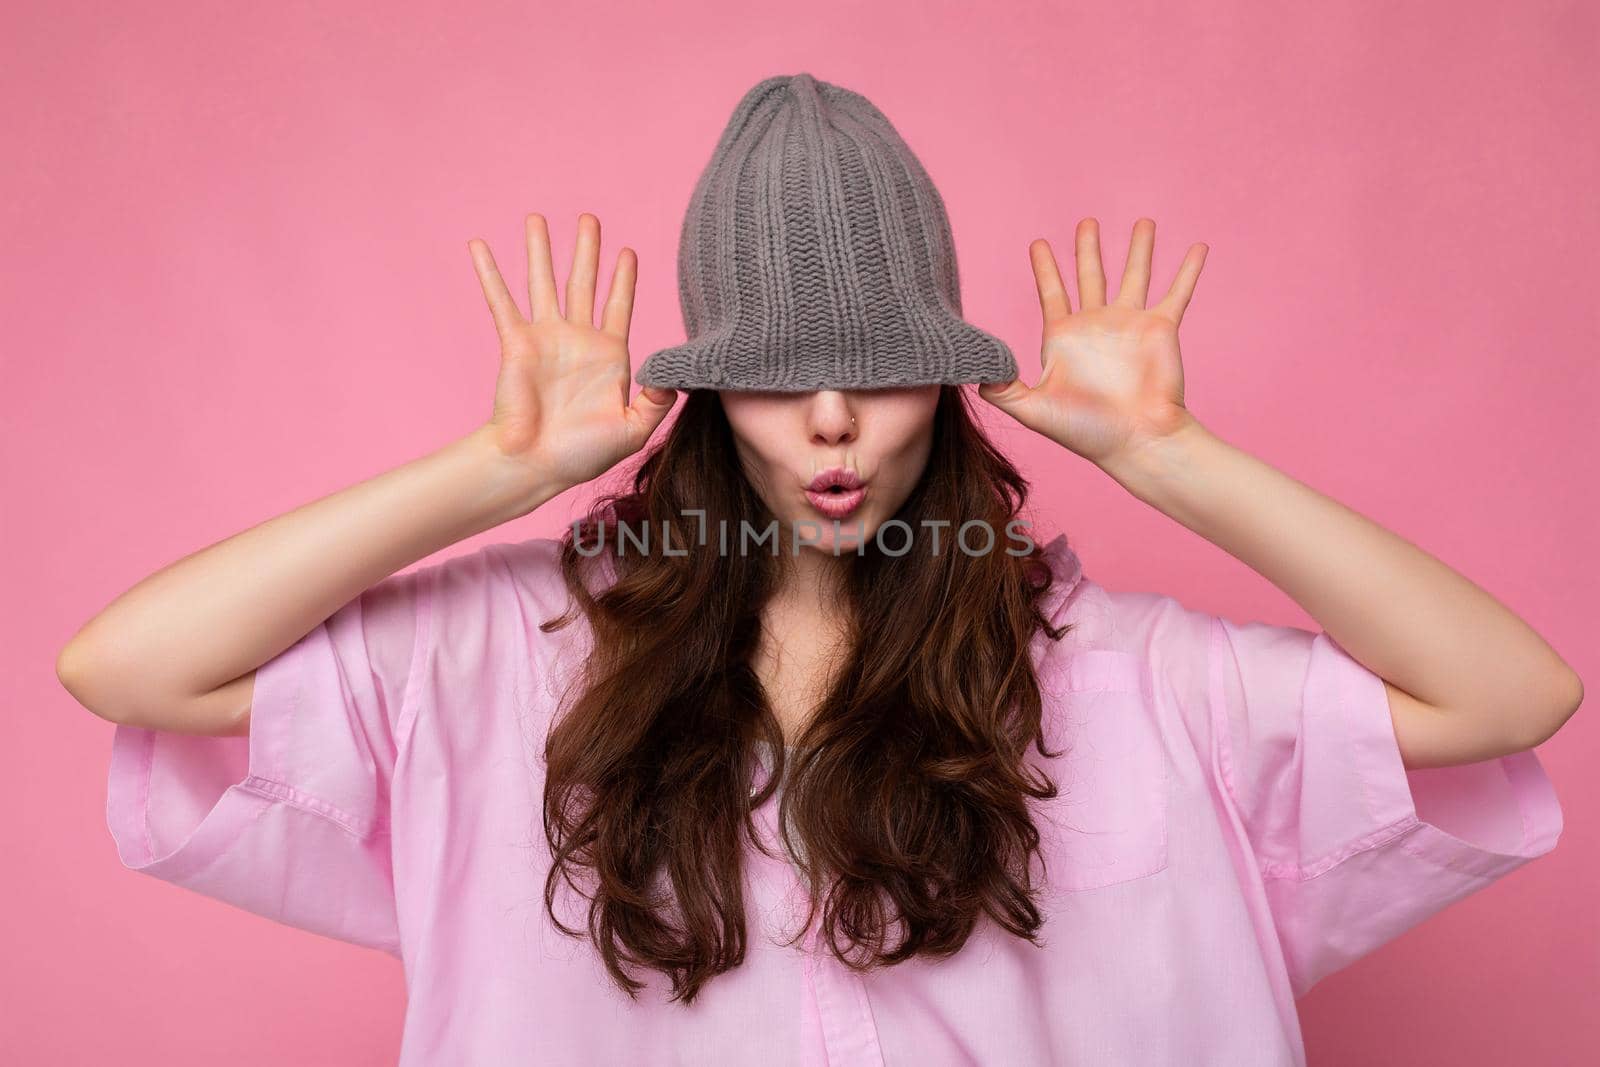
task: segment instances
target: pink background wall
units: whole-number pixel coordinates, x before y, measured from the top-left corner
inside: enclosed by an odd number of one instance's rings
[[[760,77],[803,70],[867,94],[892,118],[930,169],[951,208],[970,318],[1007,339],[1036,373],[1039,329],[1026,245],[1045,235],[1069,264],[1073,224],[1085,214],[1101,219],[1113,280],[1139,214],[1158,220],[1155,291],[1164,291],[1187,244],[1206,240],[1211,255],[1183,327],[1190,405],[1215,431],[1426,547],[1509,603],[1600,687],[1593,616],[1596,365],[1597,10],[1579,3],[1253,4],[785,4],[406,4],[339,13],[322,4],[9,4],[0,23],[4,408],[5,723],[1,751],[0,1059],[32,1063],[392,1063],[405,998],[401,967],[384,956],[286,928],[121,869],[103,819],[111,727],[78,707],[53,678],[54,653],[85,618],[146,573],[247,526],[439,446],[487,416],[497,352],[465,243],[485,236],[518,287],[522,214],[538,209],[552,221],[562,284],[579,211],[597,212],[604,227],[602,292],[622,242],[640,254],[634,359],[681,338],[673,274],[677,229],[692,183],[738,97]],[[1323,984],[1301,1002],[1311,1063],[1568,1064],[1597,1042],[1596,715],[1588,711],[1541,750],[1567,812],[1559,848]],[[1071,454],[998,420],[998,432],[1037,483],[1038,507],[1073,535],[1089,571],[1107,585],[1168,591],[1215,613],[1315,625],[1264,579],[1134,499]],[[506,541],[560,533],[578,491],[485,537]]]

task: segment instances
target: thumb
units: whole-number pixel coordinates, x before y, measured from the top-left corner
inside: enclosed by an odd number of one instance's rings
[[[1021,421],[1023,410],[1033,390],[1018,378],[1007,382],[984,382],[979,384],[978,391],[982,398]]]
[[[670,411],[677,398],[677,390],[644,385],[635,397],[625,413],[626,419],[634,429],[641,446],[650,436]]]

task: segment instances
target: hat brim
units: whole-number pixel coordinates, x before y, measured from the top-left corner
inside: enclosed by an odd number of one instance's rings
[[[849,356],[842,345],[830,348],[814,345],[808,350],[771,351],[743,341],[737,328],[721,331],[651,353],[634,375],[639,385],[661,388],[793,392],[878,389],[934,384],[966,384],[1013,381],[1018,375],[1018,365],[1010,347],[999,338],[949,314],[940,322],[934,344],[908,336],[874,337],[867,353]]]

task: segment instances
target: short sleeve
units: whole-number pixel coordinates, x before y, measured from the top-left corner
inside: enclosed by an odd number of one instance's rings
[[[1564,822],[1555,790],[1536,754],[1531,749],[1468,765],[1407,770],[1402,762],[1383,680],[1344,650],[1328,632],[1256,622],[1241,623],[1188,609],[1170,597],[1133,593],[1122,600],[1153,656],[1164,663],[1202,754],[1254,855],[1296,997],[1305,994],[1316,982],[1555,846]]]
[[[388,816],[390,782],[427,641],[434,567],[388,577],[353,600],[256,671],[248,737],[206,737],[118,725],[114,735],[108,783],[107,821],[123,865],[292,926],[399,955]]]

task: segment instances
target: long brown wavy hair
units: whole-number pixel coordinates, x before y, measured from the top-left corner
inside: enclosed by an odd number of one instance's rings
[[[743,520],[759,531],[776,521],[742,471],[731,429],[715,391],[693,390],[660,444],[646,453],[628,491],[603,494],[564,538],[561,559],[566,585],[592,627],[594,642],[572,703],[548,734],[543,819],[554,862],[545,885],[545,907],[565,935],[582,936],[555,916],[555,893],[563,881],[588,899],[588,932],[613,980],[633,998],[644,985],[629,968],[652,968],[671,978],[672,999],[691,1003],[709,979],[743,962],[747,939],[741,862],[746,841],[761,847],[753,815],[783,780],[778,823],[783,843],[810,889],[805,931],[822,908],[821,934],[840,961],[862,970],[923,955],[947,956],[962,948],[982,913],[1013,934],[1037,942],[1042,919],[1030,866],[1040,843],[1027,800],[1055,797],[1055,783],[1024,764],[1028,745],[1046,757],[1041,696],[1028,646],[1040,627],[1059,640],[1040,603],[1053,578],[1038,554],[1009,555],[1004,537],[1026,501],[1028,483],[981,431],[959,386],[944,386],[935,412],[931,453],[924,475],[896,515],[916,532],[908,552],[841,550],[848,656],[787,760],[783,733],[751,663],[761,635],[762,607],[777,588],[781,563],[770,547],[719,552],[717,532],[725,519],[731,546]],[[955,549],[951,539],[963,521],[985,520],[997,538],[994,550],[975,555]],[[652,551],[618,551],[617,522],[650,532]],[[923,519],[947,522],[935,555]],[[602,551],[613,582],[590,588]],[[772,755],[763,781],[754,745],[761,740]],[[548,632],[574,620],[572,609],[540,627]],[[664,524],[676,553],[658,548]],[[905,542],[891,532],[883,540],[892,551]]]

